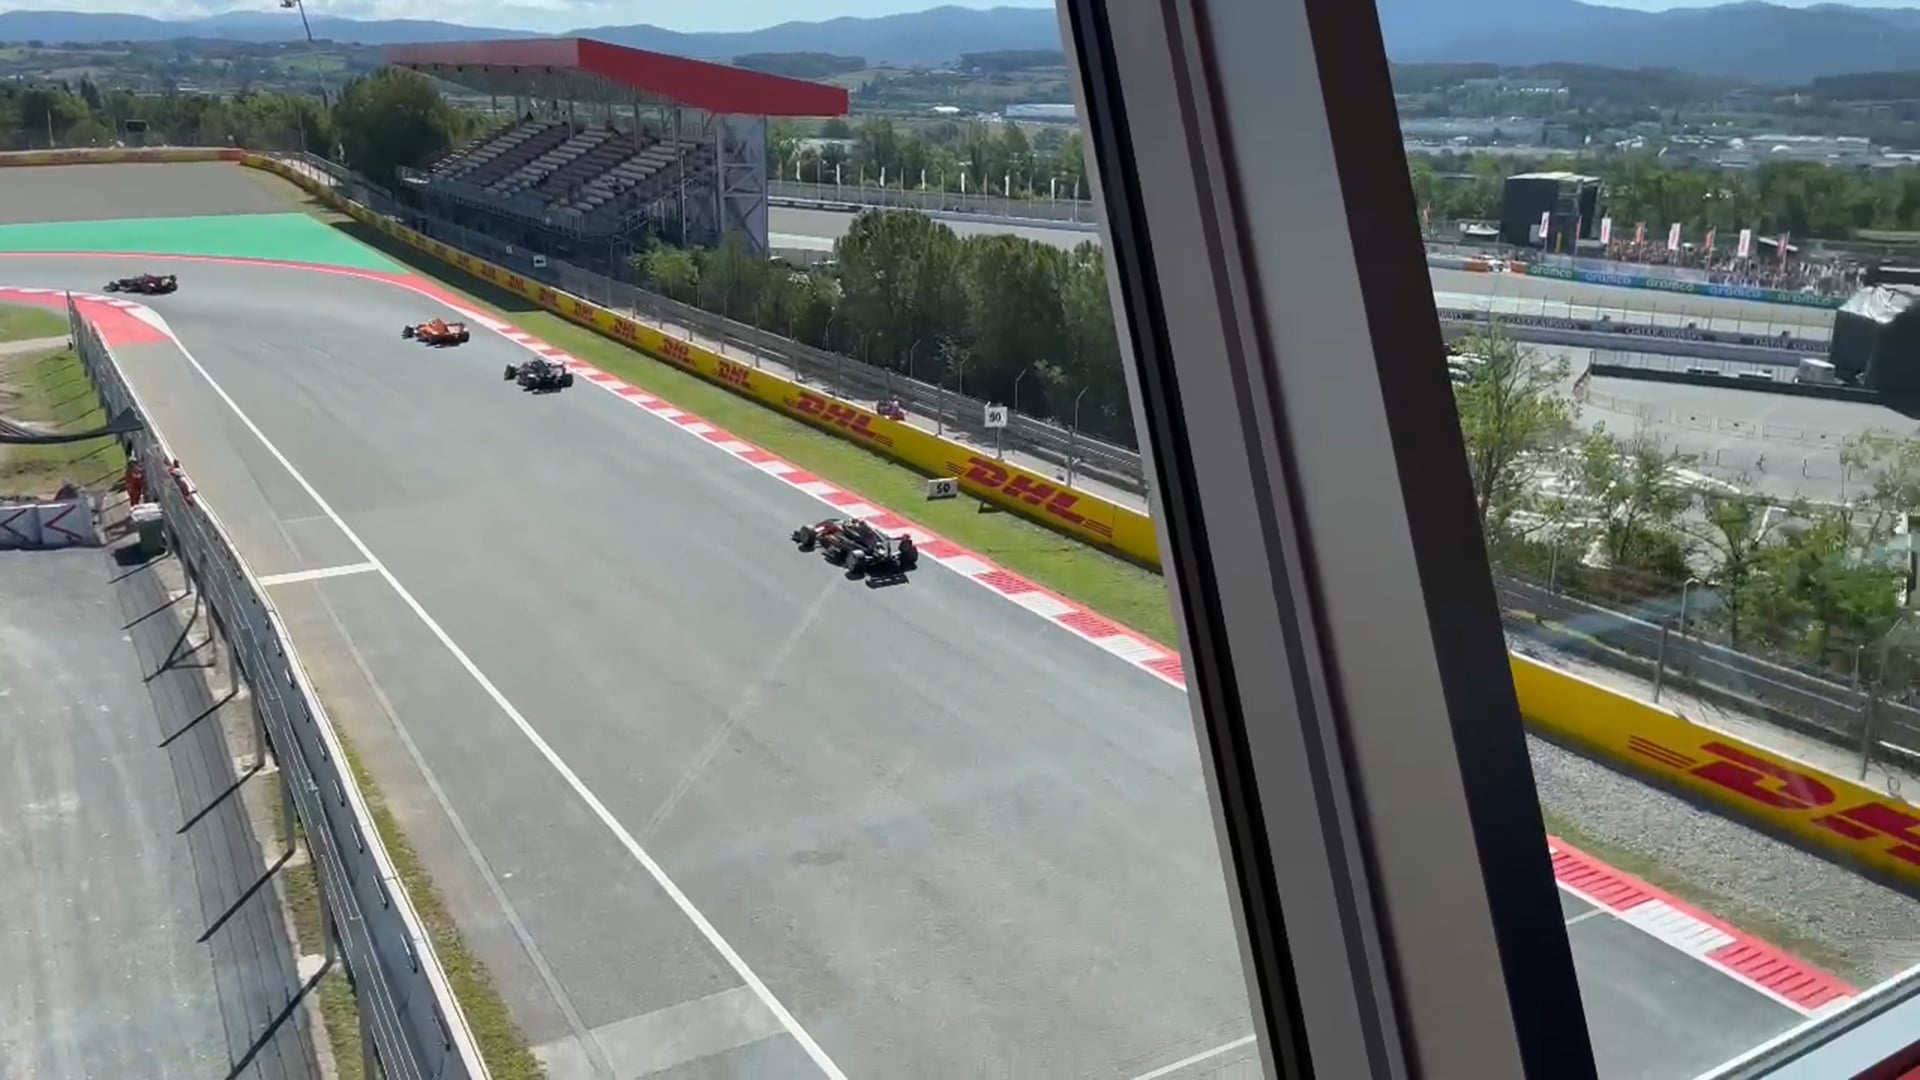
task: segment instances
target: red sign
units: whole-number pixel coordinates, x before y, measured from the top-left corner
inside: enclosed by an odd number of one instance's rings
[[[1070,525],[1103,536],[1111,537],[1111,527],[1089,520],[1074,509],[1078,501],[1077,495],[1023,473],[1015,473],[997,461],[970,456],[964,469],[955,463],[949,463],[949,468],[962,475],[963,484],[970,484],[1025,502]]]
[[[690,367],[694,366],[689,345],[685,341],[667,336],[662,342],[661,351],[666,358]]]
[[[1713,758],[1699,763],[1692,756],[1664,747],[1643,755],[1683,770],[1759,805],[1777,810],[1811,812],[1834,806],[1839,801],[1830,784],[1785,765],[1714,740],[1699,747]],[[1910,864],[1920,867],[1920,818],[1905,810],[1875,800],[1813,816],[1812,824],[1854,841],[1894,841],[1885,853]]]
[[[718,377],[723,382],[743,389],[752,390],[751,369],[745,365],[733,361],[722,359],[719,364]]]
[[[873,417],[854,406],[824,398],[806,391],[800,391],[791,404],[794,409],[815,422],[836,426],[861,439],[887,446],[893,445],[893,438],[871,429]]]

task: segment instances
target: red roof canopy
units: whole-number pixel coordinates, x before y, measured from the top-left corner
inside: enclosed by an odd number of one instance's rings
[[[847,115],[850,107],[849,92],[841,88],[632,48],[585,38],[542,38],[390,46],[385,50],[386,62],[459,83],[461,71],[494,76],[543,73],[583,76],[648,95],[662,97],[711,113],[756,116],[826,117]]]

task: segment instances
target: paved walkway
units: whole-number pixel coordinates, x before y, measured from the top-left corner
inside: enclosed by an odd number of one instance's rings
[[[172,602],[154,566],[123,565],[100,549],[0,553],[0,913],[0,1076],[53,1080],[136,1076],[148,1080],[304,1080],[317,1074],[298,1001],[300,986],[274,887],[242,801],[219,716],[204,676],[212,646],[204,646],[206,615],[188,599]]]

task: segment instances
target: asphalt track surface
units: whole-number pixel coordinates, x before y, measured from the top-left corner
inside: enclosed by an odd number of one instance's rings
[[[1436,292],[1447,306],[1476,307],[1490,300],[1497,311],[1591,318],[1606,314],[1619,321],[1678,325],[1690,322],[1716,329],[1766,332],[1818,330],[1823,338],[1833,319],[1832,311],[1739,300],[1666,294],[1647,290],[1592,285],[1521,276],[1434,269],[1429,272]],[[847,232],[856,216],[850,213],[774,206],[770,209],[769,230],[776,247],[782,239],[830,243]],[[1068,248],[1090,240],[1098,242],[1100,233],[1023,224],[972,221],[946,221],[958,235],[1012,234]]]

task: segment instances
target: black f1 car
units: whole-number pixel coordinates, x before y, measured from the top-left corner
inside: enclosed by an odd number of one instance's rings
[[[504,381],[516,381],[524,389],[536,392],[553,392],[572,386],[574,381],[574,375],[563,362],[543,357],[535,357],[518,365],[508,365],[504,372]]]
[[[144,274],[133,277],[117,279],[106,284],[105,291],[110,293],[117,292],[127,292],[150,295],[172,294],[177,288],[177,279],[175,275],[160,275]]]
[[[868,522],[857,518],[841,518],[822,521],[796,529],[790,537],[802,552],[819,549],[827,562],[844,567],[848,578],[898,576],[917,567],[917,548],[910,536],[889,536]]]

